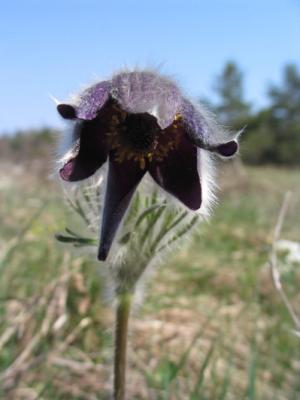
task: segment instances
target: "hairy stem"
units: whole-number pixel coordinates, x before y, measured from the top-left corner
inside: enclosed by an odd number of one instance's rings
[[[118,299],[118,303],[116,312],[115,331],[115,344],[114,367],[114,400],[125,400],[126,369],[126,362],[127,342],[128,324],[130,312],[131,302],[131,294],[125,293],[120,295]]]

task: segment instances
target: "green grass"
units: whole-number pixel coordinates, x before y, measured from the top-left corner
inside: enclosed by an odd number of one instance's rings
[[[285,191],[290,189],[294,192],[291,206],[282,231],[282,238],[300,241],[300,198],[299,171],[270,168],[247,168],[244,176],[237,176],[237,171],[229,165],[222,173],[219,203],[210,221],[201,226],[189,247],[184,247],[173,257],[169,256],[164,266],[160,266],[153,280],[149,283],[143,307],[134,314],[132,322],[130,368],[129,373],[134,383],[128,385],[134,399],[273,399],[295,399],[300,397],[299,377],[300,367],[299,339],[291,333],[292,321],[274,289],[268,273],[267,263],[273,230]],[[10,185],[1,189],[0,259],[1,275],[0,285],[1,337],[21,306],[30,311],[30,299],[37,295],[36,304],[45,294],[45,287],[69,270],[75,270],[65,285],[65,303],[61,305],[68,320],[57,333],[49,331],[33,350],[31,357],[52,354],[55,348],[68,337],[85,317],[89,319],[89,325],[80,331],[63,353],[63,357],[83,363],[90,359],[94,367],[85,374],[44,360],[30,367],[12,389],[3,384],[4,395],[22,398],[17,389],[30,389],[45,399],[72,399],[91,398],[96,393],[99,399],[107,389],[100,381],[107,382],[110,371],[112,340],[112,313],[105,299],[106,294],[98,268],[102,267],[81,251],[57,242],[54,235],[63,231],[66,225],[78,231],[80,225],[77,220],[71,223],[72,216],[63,203],[60,187],[24,175],[18,179],[13,176]],[[46,305],[37,308],[21,330],[15,333],[5,345],[0,354],[0,367],[3,372],[16,358],[40,329],[54,294],[50,292]],[[299,302],[300,274],[296,268],[284,275],[285,287],[296,307]],[[96,372],[95,365],[104,365],[104,371]],[[82,235],[91,236],[85,230]]]

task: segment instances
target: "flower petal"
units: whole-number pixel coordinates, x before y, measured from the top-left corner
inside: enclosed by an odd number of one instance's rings
[[[85,120],[91,120],[95,118],[100,110],[105,105],[109,98],[109,91],[111,85],[109,81],[103,81],[99,83],[92,86],[84,91],[80,97],[80,102],[76,108],[76,112],[77,118]]]
[[[57,105],[57,110],[63,119],[75,119],[76,117],[76,110],[73,105],[67,104],[62,103]]]
[[[238,148],[237,138],[240,134],[228,132],[220,127],[216,122],[213,115],[199,104],[196,105],[184,98],[181,105],[181,112],[186,135],[193,144],[201,148],[218,154],[223,157],[232,157],[237,152]]]
[[[87,121],[92,120],[96,118],[98,113],[103,107],[107,102],[109,98],[109,94],[111,85],[109,81],[103,81],[90,87],[83,92],[74,102],[76,104],[70,104],[64,103],[58,104],[57,109],[60,115],[65,119],[79,119]]]
[[[121,163],[114,161],[112,152],[109,158],[109,165],[107,183],[102,222],[100,243],[98,253],[98,259],[102,261],[106,259],[117,230],[130,202],[136,188],[144,175],[146,171],[141,169],[138,163],[133,161],[125,161]]]
[[[181,103],[181,96],[180,91],[176,84],[169,79],[158,74],[153,71],[136,71],[134,72],[124,72],[113,76],[111,83],[111,92],[112,96],[120,105],[126,111],[132,113],[148,113],[156,118],[161,129],[168,127],[173,121]]]
[[[76,181],[88,178],[90,176],[96,172],[102,165],[106,161],[108,152],[104,139],[104,131],[98,117],[95,120],[78,122],[75,128],[74,132],[79,138],[79,150],[78,155],[68,161],[59,172],[62,179],[69,181]]]
[[[202,199],[201,196],[201,185],[197,167],[197,148],[184,137],[183,135],[177,149],[170,152],[167,157],[160,162],[154,163],[149,167],[149,172],[154,179],[161,187],[174,196],[192,210],[196,210],[200,208]]]
[[[221,156],[226,157],[232,157],[238,150],[238,146],[239,148],[237,141],[233,140],[223,144],[219,145],[216,150]]]

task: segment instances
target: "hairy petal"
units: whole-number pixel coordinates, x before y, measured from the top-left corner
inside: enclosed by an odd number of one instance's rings
[[[189,208],[193,210],[196,210],[200,208],[202,199],[200,179],[197,168],[197,148],[187,140],[185,136],[183,135],[177,149],[169,152],[168,156],[161,162],[153,163],[149,168],[149,172],[156,182],[165,190],[174,196]]]
[[[187,136],[197,147],[214,152],[224,157],[231,157],[237,152],[238,148],[237,137],[240,134],[235,134],[228,132],[220,127],[216,122],[213,115],[202,107],[201,105],[196,105],[184,98],[183,99],[181,105],[181,112]]]
[[[148,113],[155,116],[161,128],[164,129],[172,123],[176,114],[179,110],[181,102],[181,95],[178,86],[167,78],[160,75],[154,72],[146,71],[138,71],[134,72],[126,72],[115,75],[112,79],[111,94],[113,98],[117,100],[121,107],[128,112],[137,113]]]
[[[76,108],[76,114],[77,118],[85,120],[91,120],[95,118],[100,110],[106,103],[109,98],[109,93],[111,85],[110,81],[103,81],[90,87],[83,92],[79,99],[79,103]]]
[[[102,222],[100,243],[98,253],[98,259],[104,261],[107,257],[114,238],[123,217],[128,207],[135,190],[145,173],[145,170],[140,169],[139,164],[133,161],[127,161],[120,163],[114,161],[112,152],[109,158],[109,165],[105,198]]]
[[[57,105],[57,110],[61,116],[65,119],[74,119],[91,120],[95,118],[99,112],[109,99],[110,89],[111,85],[109,81],[103,81],[92,86],[87,89],[75,100],[73,104],[62,103]]]
[[[59,171],[61,178],[67,181],[76,181],[85,179],[94,174],[106,161],[108,152],[104,139],[104,131],[98,118],[91,121],[85,121],[77,122],[74,133],[78,138],[79,151],[77,155],[69,160]]]

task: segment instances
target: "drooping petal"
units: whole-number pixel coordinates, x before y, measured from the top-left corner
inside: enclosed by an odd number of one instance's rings
[[[77,122],[74,133],[78,138],[78,142],[79,150],[77,155],[69,160],[59,171],[61,178],[67,181],[76,181],[85,179],[94,174],[102,165],[106,161],[108,152],[104,134],[105,134],[103,127],[99,118],[97,118],[91,121],[85,121]]]
[[[75,107],[69,104],[66,104],[62,103],[57,105],[57,110],[63,119],[75,119],[76,117],[76,111]]]
[[[208,122],[206,118],[204,118],[195,105],[187,99],[182,99],[181,109],[180,111],[182,116],[184,127],[185,125],[187,135],[193,142],[195,144],[200,147],[204,145],[205,143],[209,143],[214,138],[209,138],[209,132]]]
[[[125,161],[121,163],[115,162],[112,152],[109,157],[109,165],[105,198],[102,222],[101,233],[98,255],[98,259],[102,261],[106,259],[116,233],[136,188],[144,175],[146,171],[139,168],[139,163],[132,161]]]
[[[110,89],[111,85],[109,81],[102,81],[90,87],[84,91],[74,102],[76,104],[70,104],[64,103],[58,104],[57,109],[60,115],[65,119],[71,119],[92,120],[96,118],[98,113],[104,106],[109,99]]]
[[[172,123],[177,112],[178,113],[181,102],[181,94],[179,89],[176,84],[169,79],[154,72],[150,71],[136,71],[134,72],[126,72],[115,75],[112,79],[111,84],[111,95],[120,105],[126,111],[132,113],[148,113],[156,118],[161,129],[164,129]]]
[[[109,99],[109,93],[111,85],[110,81],[103,81],[94,85],[85,90],[80,97],[79,105],[76,108],[76,112],[77,118],[85,120],[91,120],[95,118],[99,112]]]
[[[230,133],[218,125],[215,120],[213,115],[200,105],[196,105],[184,98],[181,105],[181,114],[187,137],[191,140],[190,141],[198,147],[214,152],[224,157],[231,157],[238,151],[238,144],[236,139],[240,133]]]
[[[238,145],[237,141],[233,140],[226,143],[222,144],[217,147],[217,151],[221,156],[226,157],[232,157],[238,150]]]
[[[170,151],[168,155],[161,162],[153,163],[149,168],[149,172],[156,182],[165,190],[174,196],[189,208],[193,210],[196,210],[200,208],[202,199],[201,192],[201,186],[200,179],[197,168],[197,148],[187,140],[185,136],[183,135],[177,149]]]

